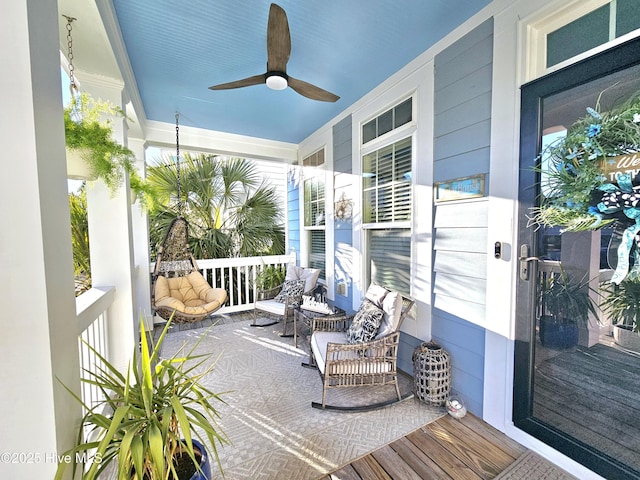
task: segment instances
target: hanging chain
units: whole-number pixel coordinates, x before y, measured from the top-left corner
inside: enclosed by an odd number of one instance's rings
[[[67,15],[63,15],[67,21],[66,30],[67,28],[67,36],[68,58],[69,73],[70,83],[70,88],[72,97],[78,92],[78,88],[75,81],[73,61],[73,50],[72,27],[72,22],[76,20],[76,18]]]
[[[176,113],[175,117],[176,119],[176,161],[177,183],[178,209],[179,216],[182,216],[182,210],[181,187],[180,160],[179,132],[179,113]]]

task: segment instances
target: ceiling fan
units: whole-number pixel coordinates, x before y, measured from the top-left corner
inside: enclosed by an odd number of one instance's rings
[[[266,83],[267,86],[275,90],[282,90],[288,86],[301,95],[314,100],[329,102],[336,102],[340,97],[307,82],[293,78],[286,73],[286,65],[289,59],[291,50],[291,41],[288,21],[285,11],[279,6],[272,3],[270,7],[267,32],[267,73],[253,76],[239,80],[208,87],[212,90],[218,90],[233,89]]]

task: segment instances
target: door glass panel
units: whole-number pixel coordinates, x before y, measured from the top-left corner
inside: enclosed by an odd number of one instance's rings
[[[531,258],[528,283],[533,309],[530,319],[533,323],[531,344],[531,417],[538,423],[579,445],[622,465],[632,476],[622,478],[635,478],[640,472],[640,333],[634,340],[636,348],[614,332],[614,324],[621,320],[599,310],[601,299],[612,286],[610,280],[617,261],[617,242],[620,238],[620,230],[610,226],[595,231],[563,232],[562,226],[538,228],[528,254]],[[543,98],[541,105],[541,131],[537,139],[541,152],[550,143],[561,141],[573,123],[587,115],[587,107],[607,112],[640,93],[640,67],[636,66]],[[544,173],[548,160],[543,152],[540,157],[540,180],[536,186],[538,200],[553,193],[553,181]],[[624,167],[634,178],[640,171],[640,159],[637,166],[630,163]],[[640,282],[637,296],[636,310],[640,309]],[[596,312],[589,313],[587,306],[590,300]]]

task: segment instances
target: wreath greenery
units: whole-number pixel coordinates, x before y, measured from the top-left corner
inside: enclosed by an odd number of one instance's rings
[[[547,194],[541,199],[539,207],[535,208],[530,219],[532,224],[539,226],[562,226],[565,231],[575,231],[594,230],[617,221],[634,223],[640,214],[640,202],[637,206],[630,203],[626,209],[623,201],[617,209],[611,206],[604,208],[603,197],[618,192],[629,194],[636,192],[640,195],[640,174],[627,178],[618,174],[614,181],[605,174],[605,164],[614,157],[640,152],[640,94],[634,96],[622,105],[608,112],[600,112],[600,97],[594,108],[587,108],[587,115],[575,122],[568,130],[566,136],[548,146],[538,159],[549,158],[545,167]],[[536,168],[541,173],[544,166],[540,162]],[[629,188],[629,182],[632,186],[631,191],[622,191]]]
[[[596,230],[608,225],[618,225],[626,229],[623,235],[622,245],[618,248],[618,265],[612,281],[617,284],[626,278],[640,280],[640,243],[636,235],[640,234],[640,94],[633,95],[628,101],[616,108],[606,112],[599,111],[601,94],[594,108],[589,107],[585,116],[574,123],[568,130],[566,136],[550,144],[540,155],[536,169],[541,175],[541,185],[545,193],[541,196],[539,206],[533,209],[529,224],[539,227],[562,227],[563,231],[579,231]],[[634,257],[634,266],[629,273],[629,254]]]

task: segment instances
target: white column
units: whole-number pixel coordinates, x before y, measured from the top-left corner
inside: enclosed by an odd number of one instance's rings
[[[114,302],[108,311],[108,330],[109,360],[117,367],[123,371],[127,368],[137,338],[138,324],[138,315],[134,308],[134,261],[132,220],[129,181],[128,177],[114,193],[100,180],[88,182],[87,195],[87,202],[92,282],[93,286],[114,286],[116,290]],[[76,72],[81,81],[83,89],[95,98],[105,100],[124,108],[123,95],[123,84],[119,81],[80,72]],[[112,123],[114,139],[126,146],[126,119],[115,118]]]
[[[69,209],[68,205],[58,39],[58,15],[56,2],[44,2],[36,0],[16,0],[3,4],[3,14],[0,18],[0,63],[8,68],[0,78],[0,92],[4,113],[0,121],[0,143],[3,149],[2,202],[0,209],[0,302],[3,308],[0,317],[0,347],[3,363],[0,373],[0,407],[2,415],[1,453],[17,454],[0,460],[0,479],[52,478],[57,465],[54,456],[73,446],[80,416],[80,408],[60,382],[79,392],[78,336],[75,309]]]
[[[147,213],[140,201],[137,201],[132,208],[133,243],[135,267],[135,297],[134,302],[136,315],[144,317],[148,329],[153,328],[153,317],[151,313],[150,292],[150,264],[148,218]],[[146,142],[143,140],[130,138],[128,141],[129,148],[135,153],[137,160],[136,164],[140,178],[145,178],[146,174]]]

